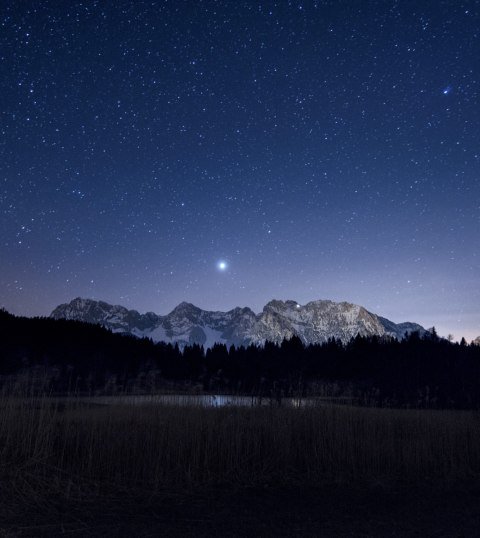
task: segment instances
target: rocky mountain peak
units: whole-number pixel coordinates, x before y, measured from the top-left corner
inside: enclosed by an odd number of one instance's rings
[[[170,312],[169,316],[170,315],[182,315],[186,313],[199,312],[202,310],[191,303],[184,301],[180,303]]]
[[[188,344],[197,343],[209,348],[216,343],[240,345],[262,345],[267,341],[281,342],[283,339],[297,336],[305,343],[321,343],[332,337],[346,342],[359,334],[363,336],[393,336],[400,339],[407,333],[414,330],[425,331],[420,325],[407,322],[400,325],[371,313],[361,306],[345,302],[338,303],[328,300],[318,300],[302,305],[293,300],[285,301],[274,299],[267,303],[261,313],[257,315],[248,307],[237,307],[227,312],[206,311],[188,302],[182,302],[167,315],[161,316],[152,312],[141,314],[135,310],[129,310],[124,307],[90,299],[76,298],[69,303],[58,306],[52,313],[51,317],[73,319],[100,324],[116,332],[124,332],[158,341],[177,343],[182,346]]]

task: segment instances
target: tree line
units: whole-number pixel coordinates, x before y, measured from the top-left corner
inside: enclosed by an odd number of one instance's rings
[[[325,343],[305,345],[295,336],[278,344],[266,342],[264,346],[230,347],[218,343],[208,350],[194,343],[181,349],[176,345],[153,342],[149,339],[114,333],[100,326],[76,321],[18,317],[1,310],[0,315],[0,377],[4,381],[25,373],[42,374],[47,380],[48,390],[57,393],[73,391],[114,393],[120,391],[146,391],[166,388],[195,388],[202,391],[238,393],[280,397],[297,396],[322,392],[334,396],[348,395],[358,401],[374,405],[474,408],[480,408],[480,346],[464,342],[454,343],[438,337],[435,331],[421,336],[414,332],[401,341],[387,337],[357,337],[345,344],[334,338]]]

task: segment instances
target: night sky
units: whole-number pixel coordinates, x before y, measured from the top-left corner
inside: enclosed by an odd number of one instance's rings
[[[3,0],[0,9],[0,305],[19,315],[47,315],[58,304],[79,296],[100,299],[139,310],[165,314],[184,299],[208,310],[248,306],[258,312],[269,299],[293,299],[303,303],[320,298],[351,301],[398,322],[408,320],[471,340],[480,333],[480,3],[456,1],[278,1],[49,1]]]

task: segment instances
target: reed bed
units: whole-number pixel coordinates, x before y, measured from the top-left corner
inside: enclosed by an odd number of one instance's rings
[[[228,484],[247,486],[383,480],[396,481],[460,480],[480,477],[480,416],[478,412],[458,411],[377,409],[323,404],[316,407],[227,407],[215,408],[158,404],[130,405],[123,403],[102,406],[90,404],[82,398],[53,399],[46,395],[20,395],[7,390],[0,395],[0,478],[4,483],[24,484],[24,488],[55,488],[64,495],[79,495],[85,486],[90,491],[105,488],[146,491],[179,490],[193,487]]]

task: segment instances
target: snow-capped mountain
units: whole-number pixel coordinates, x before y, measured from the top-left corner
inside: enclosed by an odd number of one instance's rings
[[[369,312],[363,307],[345,302],[339,303],[327,300],[314,301],[301,305],[294,301],[271,300],[258,315],[250,309],[237,307],[227,312],[206,311],[184,301],[168,314],[163,316],[150,312],[143,314],[123,307],[89,299],[76,298],[69,303],[60,305],[52,312],[51,317],[58,319],[70,319],[100,324],[116,332],[122,332],[149,338],[156,342],[161,341],[183,345],[195,343],[210,347],[217,343],[240,345],[256,344],[261,345],[268,341],[278,342],[296,335],[306,344],[324,342],[332,337],[347,342],[357,335],[393,336],[400,339],[407,333],[414,331],[425,332],[424,328],[417,324],[408,322],[398,324]]]

